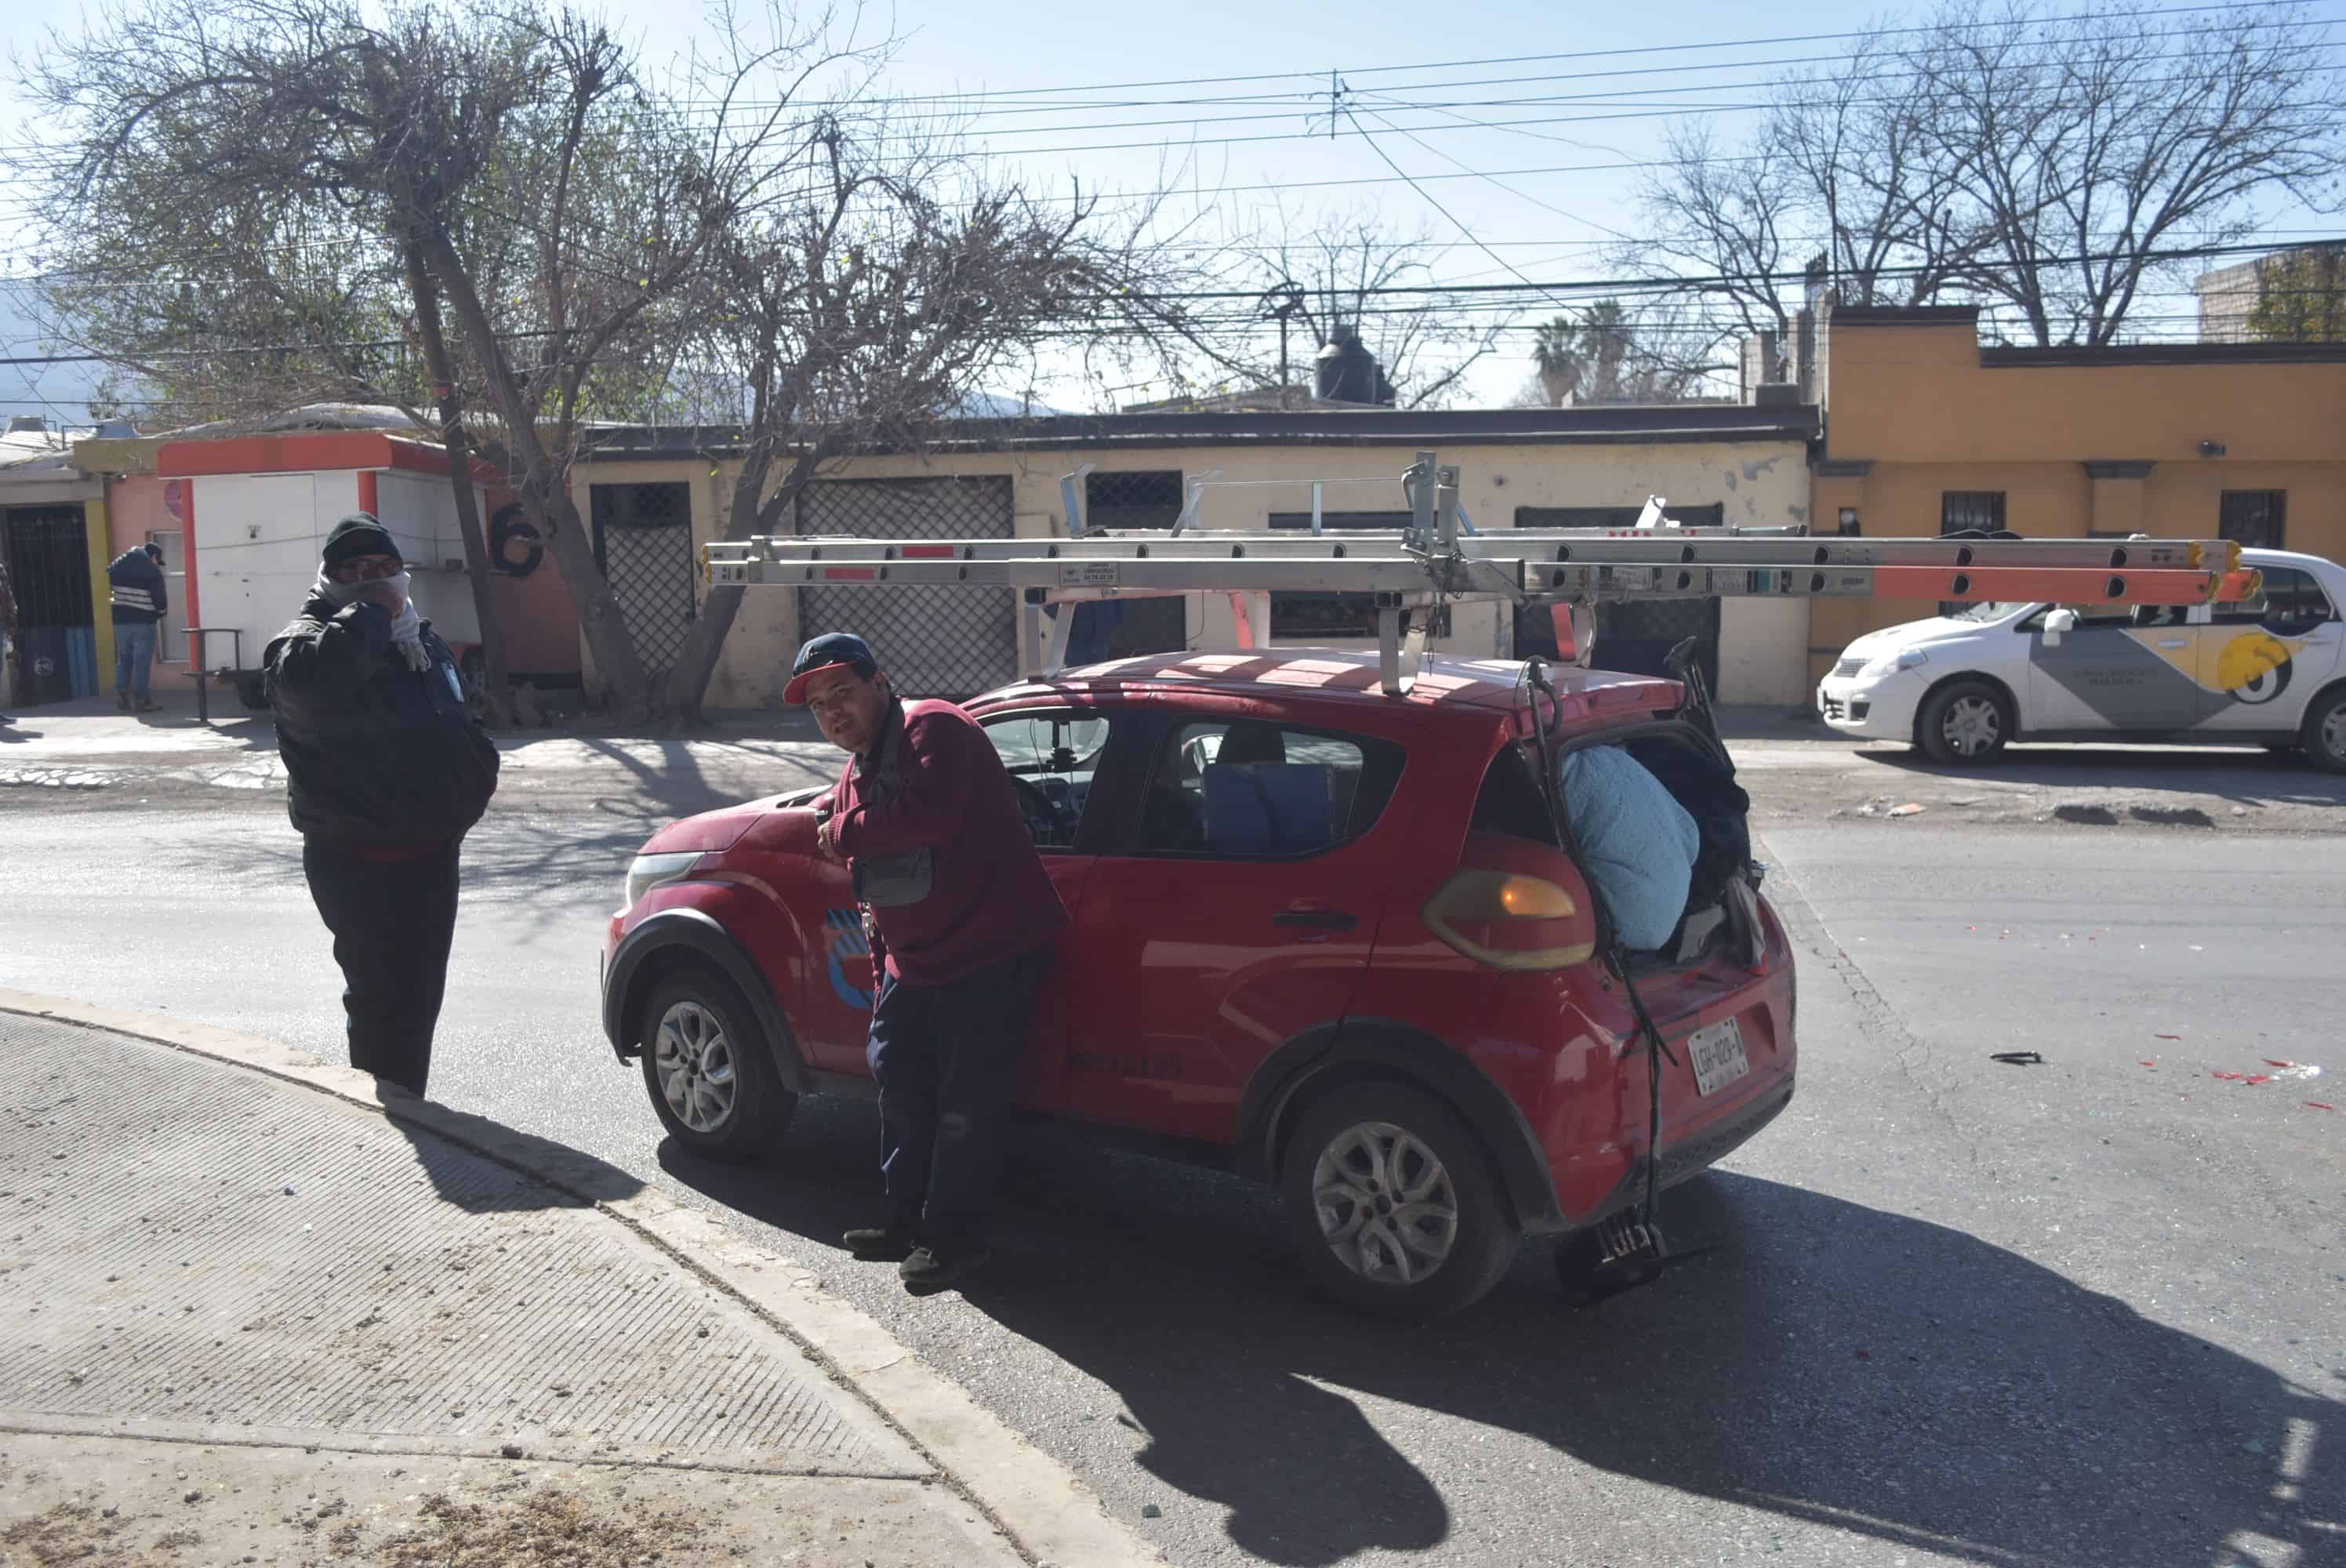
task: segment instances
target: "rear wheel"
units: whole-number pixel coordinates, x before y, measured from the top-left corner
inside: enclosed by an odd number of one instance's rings
[[[696,963],[676,969],[660,980],[645,1003],[641,1064],[645,1083],[655,1110],[674,1138],[698,1154],[732,1163],[760,1158],[787,1130],[797,1099],[783,1084],[769,1043],[738,987],[713,969]]]
[[[1307,1273],[1321,1290],[1349,1307],[1383,1317],[1416,1321],[1456,1311],[1482,1298],[1503,1277],[1520,1247],[1520,1227],[1493,1172],[1482,1143],[1455,1114],[1428,1095],[1404,1085],[1380,1082],[1339,1088],[1308,1108],[1286,1151],[1280,1186],[1291,1237]]]
[[[1915,743],[1934,761],[1957,766],[1982,766],[1999,755],[2010,738],[2014,723],[2008,698],[1997,688],[1985,681],[1964,679],[1951,682],[1929,694],[1918,713]]]
[[[2346,687],[2338,687],[2321,694],[2308,709],[2301,732],[2301,747],[2308,759],[2318,768],[2329,772],[2346,773]]]

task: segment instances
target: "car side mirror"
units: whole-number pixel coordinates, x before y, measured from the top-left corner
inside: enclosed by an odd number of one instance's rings
[[[2059,608],[2047,613],[2043,628],[2045,644],[2049,647],[2058,646],[2063,637],[2076,628],[2077,617],[2074,610]]]

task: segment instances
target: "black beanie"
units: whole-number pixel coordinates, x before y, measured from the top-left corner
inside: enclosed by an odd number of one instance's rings
[[[403,560],[400,550],[388,533],[372,514],[358,512],[343,516],[327,535],[322,555],[323,565],[330,567],[352,557],[370,555],[382,555]]]

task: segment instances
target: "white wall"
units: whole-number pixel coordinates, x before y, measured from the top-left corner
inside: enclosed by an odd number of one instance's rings
[[[441,636],[452,644],[476,643],[480,636],[476,607],[464,566],[464,550],[449,478],[385,470],[377,474],[377,515],[396,540],[412,575],[412,596],[420,616],[432,622]]]
[[[207,475],[191,480],[197,585],[204,626],[240,628],[242,667],[259,668],[263,646],[299,612],[316,576],[324,532],[334,518],[357,508],[355,476],[352,473]],[[205,663],[218,668],[231,658],[232,638],[217,636],[206,638]]]

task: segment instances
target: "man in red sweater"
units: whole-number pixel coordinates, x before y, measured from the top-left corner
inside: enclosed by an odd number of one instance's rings
[[[1021,1047],[1038,989],[1068,918],[1030,837],[1007,769],[978,724],[951,702],[899,698],[862,637],[834,633],[810,640],[797,657],[784,699],[809,708],[826,738],[852,755],[817,835],[824,854],[849,866],[868,921],[877,983],[867,1054],[881,1095],[882,1165],[891,1216],[885,1226],[848,1231],[843,1241],[859,1258],[898,1260],[907,1289],[924,1294],[952,1286],[991,1257],[986,1235]]]

